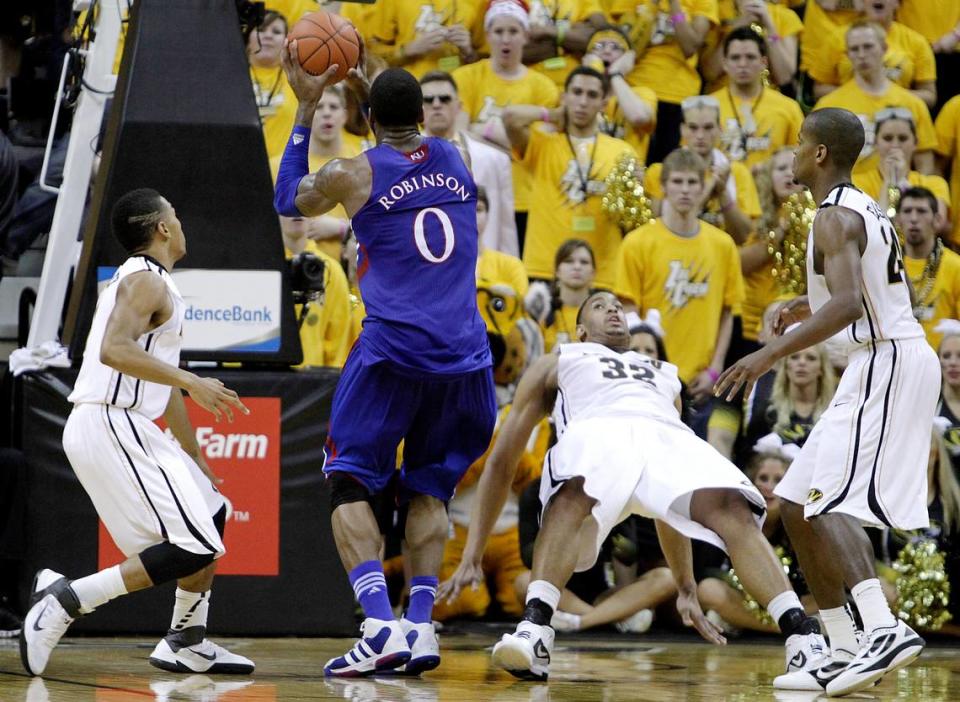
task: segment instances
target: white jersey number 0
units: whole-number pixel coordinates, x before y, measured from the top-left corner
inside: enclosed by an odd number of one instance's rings
[[[429,262],[437,264],[446,261],[453,252],[455,240],[454,229],[451,221],[446,212],[438,208],[428,207],[418,212],[414,222],[415,243],[422,257]],[[424,220],[428,213],[435,215],[440,223],[444,238],[444,251],[439,257],[433,254],[427,244],[424,228]]]

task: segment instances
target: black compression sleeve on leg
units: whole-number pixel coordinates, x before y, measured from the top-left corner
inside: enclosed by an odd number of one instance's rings
[[[342,505],[357,502],[371,502],[372,496],[365,486],[358,480],[341,471],[334,471],[329,474],[331,509],[331,513]]]
[[[193,553],[167,542],[163,542],[150,547],[140,553],[140,559],[153,584],[157,585],[191,575],[197,572],[213,562],[215,554],[211,553],[201,554]]]

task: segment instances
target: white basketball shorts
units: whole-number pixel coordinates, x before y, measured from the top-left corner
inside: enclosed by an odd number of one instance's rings
[[[717,534],[691,519],[689,507],[694,490],[710,488],[738,489],[747,499],[760,526],[765,518],[765,503],[759,492],[740,470],[686,427],[638,417],[604,417],[579,420],[571,424],[547,455],[540,485],[540,499],[546,510],[550,499],[566,480],[579,476],[584,478],[584,492],[596,500],[591,519],[587,519],[579,535],[577,571],[588,570],[596,560],[602,544],[614,526],[633,513],[661,520],[689,538],[705,541],[725,550],[725,544]]]
[[[812,430],[802,449],[775,490],[775,494],[794,503],[804,505],[805,518],[835,512],[851,515],[865,525],[909,530],[928,527],[927,498],[927,461],[931,442],[932,424],[940,389],[940,366],[936,355],[924,338],[877,342],[851,352],[848,365],[841,377],[835,397]]]
[[[224,555],[224,546],[211,517],[224,505],[223,499],[199,468],[176,443],[167,437],[154,422],[139,413],[100,404],[83,403],[76,406],[68,417],[63,436],[64,450],[78,478],[91,499],[97,512],[117,546],[127,557],[140,553],[148,547],[166,541],[192,553]]]

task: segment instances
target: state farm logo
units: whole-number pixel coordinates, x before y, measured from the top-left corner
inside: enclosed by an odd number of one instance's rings
[[[251,410],[249,415],[235,414],[233,423],[223,422],[212,424],[211,415],[188,398],[184,400],[203,456],[213,472],[225,481],[218,488],[232,508],[224,534],[226,554],[218,563],[218,575],[248,575],[273,576],[279,573],[281,406],[279,398],[243,396],[243,402]],[[99,559],[100,569],[124,560],[101,525]],[[164,423],[159,419],[158,424],[171,436]]]
[[[197,427],[195,431],[198,444],[207,459],[262,459],[266,457],[269,447],[269,437],[264,434],[236,433],[221,434],[216,432],[215,427]],[[168,427],[165,432],[169,438],[176,440]]]

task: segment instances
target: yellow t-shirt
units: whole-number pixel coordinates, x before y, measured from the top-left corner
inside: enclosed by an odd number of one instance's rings
[[[805,41],[801,42],[800,70],[809,72],[812,67],[823,65],[827,52],[835,34],[839,34],[842,40],[847,27],[860,17],[860,12],[853,10],[824,10],[815,0],[811,0],[806,3],[804,14],[804,26],[803,30]]]
[[[651,308],[660,310],[667,356],[678,367],[681,380],[688,383],[713,360],[722,311],[728,307],[733,314],[740,314],[744,296],[743,280],[737,247],[728,234],[704,222],[700,222],[700,231],[692,237],[681,237],[673,233],[658,219],[631,232],[623,241],[617,261],[616,293],[635,304],[642,318]]]
[[[908,174],[907,179],[911,186],[925,188],[931,191],[936,197],[949,205],[951,201],[949,188],[946,181],[942,177],[934,175],[927,175],[911,170]],[[858,188],[876,200],[880,198],[884,180],[883,175],[880,170],[860,172],[853,175],[853,184]]]
[[[414,40],[419,35],[441,27],[449,27],[460,23],[469,31],[475,24],[478,13],[482,11],[480,3],[451,0],[391,0],[377,4],[383,14],[379,31],[383,33],[375,35],[377,43],[393,50]],[[400,66],[418,78],[432,70],[451,72],[460,66],[460,51],[454,44],[446,42],[438,49]]]
[[[887,50],[884,56],[884,64],[888,78],[902,87],[909,88],[917,82],[936,81],[936,66],[932,47],[922,35],[906,26],[897,22],[893,22],[887,34]],[[811,66],[809,72],[814,81],[835,85],[839,85],[853,78],[854,73],[852,64],[846,53],[845,38],[844,34],[834,34],[828,44],[822,65]]]
[[[897,20],[923,35],[931,45],[953,29],[960,20],[960,0],[901,0],[897,15]]]
[[[579,310],[579,306],[562,305],[555,313],[553,323],[549,325],[541,323],[541,329],[544,339],[544,353],[551,353],[557,344],[576,342],[576,318]]]
[[[613,287],[616,257],[622,236],[618,227],[601,209],[601,198],[606,189],[605,179],[623,153],[635,156],[633,149],[624,141],[599,133],[594,140],[568,140],[566,133],[548,133],[532,129],[522,164],[531,176],[531,201],[538,205],[529,212],[523,261],[530,276],[549,279],[554,276],[554,259],[558,247],[569,238],[585,239],[593,249],[597,268],[596,286],[606,288]]]
[[[349,288],[349,296],[350,314],[348,340],[348,350],[352,348],[359,336],[362,329],[362,323],[365,316],[365,306],[362,300],[359,290],[351,285]]]
[[[525,267],[518,257],[485,247],[478,258],[477,273],[477,280],[484,279],[491,282],[505,284],[511,287],[516,293],[519,299],[523,299],[529,288],[529,281]]]
[[[287,21],[289,27],[291,27],[301,18],[306,14],[320,9],[317,0],[266,0],[265,5],[266,10],[279,12]]]
[[[762,213],[755,182],[749,168],[740,162],[732,161],[730,165],[730,177],[734,179],[737,198],[737,204],[742,213],[752,219],[758,219]],[[645,176],[644,187],[647,194],[652,197],[663,200],[663,190],[661,181],[662,163],[656,163],[648,167]],[[719,204],[715,198],[707,202],[705,210],[701,215],[701,219],[723,230],[723,219]],[[713,175],[708,173],[705,187],[712,187]]]
[[[638,59],[636,67],[629,77],[630,85],[642,85],[653,89],[660,101],[679,105],[684,98],[700,93],[701,80],[697,70],[698,54],[685,58],[675,35],[675,31],[671,19],[670,2],[666,0],[655,0],[656,9],[650,41],[643,55]],[[698,16],[706,18],[712,26],[719,23],[717,0],[681,0],[681,6],[689,21]]]
[[[319,366],[342,367],[350,350],[351,311],[348,282],[339,261],[319,251],[314,252],[325,264],[324,274],[325,288],[323,300],[309,304],[306,317],[300,329],[300,336],[304,359],[300,367]],[[298,320],[302,306],[297,305],[295,310]]]
[[[345,148],[355,155],[374,147],[376,144],[375,138],[372,132],[365,136],[358,136],[344,130],[341,137]]]
[[[599,0],[532,0],[528,3],[530,25],[541,25],[557,27],[559,33],[565,33],[572,24],[586,21],[591,15],[603,13]],[[567,76],[571,70],[581,64],[578,56],[567,54],[560,48],[557,56],[532,65],[531,68],[547,76],[562,90]]]
[[[738,100],[725,88],[712,94],[720,104],[721,148],[731,160],[745,163],[749,168],[769,159],[780,147],[796,145],[804,115],[798,103],[774,90],[765,87],[757,100]]]
[[[952,197],[950,202],[953,224],[952,242],[960,242],[960,96],[954,96],[942,108],[936,120],[936,134],[938,138],[937,152],[951,160],[951,168],[949,184]]]
[[[321,252],[337,260],[339,266],[339,260],[341,248],[341,241],[337,238],[330,238],[321,240],[308,240],[305,249],[314,253]],[[320,156],[313,153],[308,154],[309,173],[315,173],[334,158],[351,158],[359,154],[350,145],[343,143],[339,156],[335,157]],[[338,204],[331,210],[324,214],[328,216],[344,220],[350,220],[342,205]],[[275,183],[282,155],[270,160],[271,175]]]
[[[889,107],[901,107],[909,109],[912,113],[917,135],[917,151],[931,150],[937,148],[937,136],[927,107],[923,101],[903,87],[891,82],[886,92],[880,96],[869,94],[860,89],[854,80],[850,80],[818,101],[814,109],[829,107],[845,108],[855,113],[863,124],[865,132],[865,144],[853,172],[876,169],[877,161],[875,154],[875,115],[879,111]]]
[[[505,105],[531,104],[552,107],[557,104],[559,92],[555,84],[541,73],[529,70],[520,78],[509,80],[498,76],[493,70],[490,59],[483,60],[458,68],[453,74],[464,111],[469,117],[471,122],[485,123],[492,118],[500,116]],[[513,178],[515,209],[521,212],[529,211],[530,185],[528,173],[514,160],[512,174]]]
[[[924,329],[928,342],[936,351],[942,339],[942,334],[932,331],[941,319],[960,319],[960,256],[949,249],[944,248],[932,289],[918,301],[915,312],[919,312],[919,320]],[[927,259],[916,259],[903,255],[904,266],[918,296],[923,294],[922,274],[927,263]]]
[[[603,132],[615,138],[622,139],[632,146],[636,152],[641,162],[645,163],[649,147],[651,133],[656,125],[657,97],[652,89],[641,86],[631,86],[631,91],[647,104],[653,112],[654,119],[646,129],[642,130],[637,129],[627,122],[616,98],[612,92],[605,111],[600,115],[600,127]]]
[[[735,0],[719,0],[719,9],[720,25],[711,29],[707,36],[704,47],[701,51],[701,55],[708,55],[721,46],[725,38],[733,28],[733,22],[739,15],[736,10]],[[768,1],[768,11],[776,33],[780,38],[797,37],[803,32],[803,22],[795,12],[784,5],[772,3]],[[705,92],[713,92],[722,88],[728,84],[727,76],[724,72],[715,80],[709,83]],[[769,86],[774,90],[778,90],[778,86]]]
[[[744,283],[745,295],[741,310],[742,330],[742,335],[746,340],[757,341],[762,321],[762,314],[770,304],[776,300],[779,292],[776,282],[771,273],[771,266],[769,263],[744,277]],[[766,241],[766,234],[751,233],[743,246],[749,246],[755,244],[759,241]]]
[[[284,74],[282,67],[267,68],[250,65],[250,74],[263,131],[269,158],[281,157],[295,123],[298,101]]]

